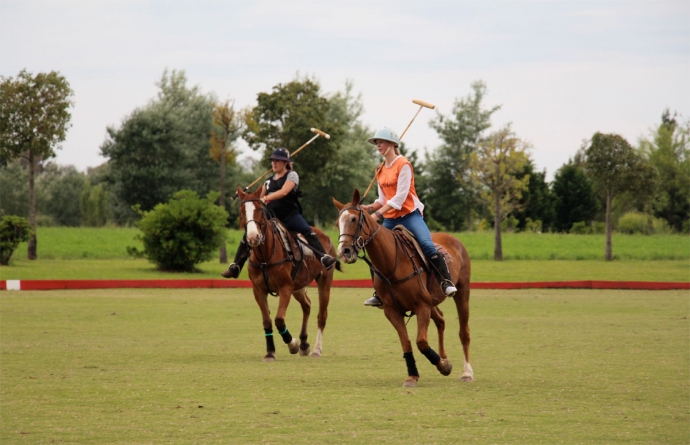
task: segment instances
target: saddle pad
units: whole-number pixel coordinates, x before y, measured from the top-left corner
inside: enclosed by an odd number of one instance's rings
[[[288,253],[294,256],[294,251],[298,248],[302,251],[302,255],[313,256],[312,250],[305,246],[309,245],[303,235],[295,232],[289,232],[285,226],[278,220],[276,220],[276,227],[278,228],[281,237],[283,241],[283,246],[287,249]],[[302,244],[297,242],[298,237]]]
[[[402,225],[398,225],[394,227],[393,231],[397,232],[401,235],[401,239],[406,242],[409,247],[415,250],[424,263],[427,268],[429,267],[427,259],[415,237],[409,230]],[[452,258],[446,248],[437,243],[433,243],[438,252],[442,254],[448,264],[453,262]]]

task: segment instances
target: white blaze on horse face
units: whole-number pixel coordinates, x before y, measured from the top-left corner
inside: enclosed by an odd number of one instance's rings
[[[250,243],[257,239],[260,235],[259,227],[257,223],[254,219],[254,212],[256,208],[253,202],[245,202],[245,216],[247,223],[247,241]]]
[[[346,227],[347,221],[349,214],[348,212],[342,212],[338,220],[339,230],[340,236],[344,233]],[[342,248],[343,242],[343,237],[341,236],[339,238],[339,242],[337,252],[340,253]]]

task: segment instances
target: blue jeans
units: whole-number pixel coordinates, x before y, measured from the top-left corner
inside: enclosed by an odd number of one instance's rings
[[[437,253],[437,250],[432,242],[430,232],[419,211],[417,209],[411,213],[402,217],[390,219],[384,219],[383,224],[384,228],[392,229],[397,225],[402,225],[414,234],[422,250],[427,257],[429,257]]]
[[[302,234],[308,234],[312,232],[312,229],[301,214],[298,213],[281,221],[285,226],[288,230]]]

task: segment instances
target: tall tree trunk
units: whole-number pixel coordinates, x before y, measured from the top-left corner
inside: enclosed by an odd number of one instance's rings
[[[501,230],[502,214],[502,208],[500,204],[500,197],[496,190],[494,193],[494,231],[495,237],[494,260],[497,261],[503,261],[502,248]]]
[[[225,187],[226,165],[226,149],[227,148],[223,148],[221,153],[220,162],[220,206],[224,209],[226,209]],[[220,264],[227,264],[228,260],[225,240],[223,240],[220,248],[219,259]],[[224,141],[224,147],[225,147],[226,141]]]
[[[33,233],[30,238],[28,244],[27,257],[29,260],[33,260],[37,259],[37,247],[36,224],[36,213],[35,190],[35,158],[33,153],[30,149],[28,153],[29,169],[29,223],[33,229]]]
[[[471,198],[468,198],[467,203],[466,210],[466,214],[467,230],[469,233],[472,229],[472,218],[471,214],[472,208],[471,202],[472,204]]]
[[[606,197],[606,238],[605,261],[612,261],[612,231],[611,212],[611,208],[612,198],[610,192],[607,192]]]

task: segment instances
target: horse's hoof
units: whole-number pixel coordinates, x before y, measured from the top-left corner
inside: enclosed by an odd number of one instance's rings
[[[321,358],[321,354],[320,352],[315,350],[315,351],[310,354],[310,357],[315,358]]]
[[[274,356],[272,355],[266,355],[263,359],[264,362],[275,362],[276,360]]]
[[[291,339],[293,340],[288,344],[289,353],[294,354],[298,353],[299,349],[299,340],[295,338]]]
[[[473,382],[473,376],[469,375],[464,375],[459,379],[463,382]]]
[[[451,374],[452,368],[452,363],[447,359],[441,359],[439,363],[436,366],[439,371],[442,375],[447,376]]]
[[[418,376],[410,376],[403,382],[403,387],[410,388],[412,388],[417,387],[417,383],[419,378]]]
[[[308,345],[305,349],[301,349],[300,347],[299,354],[301,356],[308,356],[310,352],[310,348]]]

